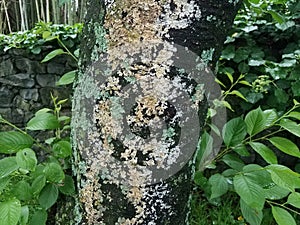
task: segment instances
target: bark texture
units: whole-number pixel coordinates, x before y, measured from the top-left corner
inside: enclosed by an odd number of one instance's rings
[[[195,76],[196,71],[203,73],[214,66],[222,48],[223,43],[239,6],[239,1],[213,0],[165,0],[161,1],[147,0],[142,1],[136,0],[88,0],[88,11],[81,49],[80,71],[75,87],[73,106],[73,120],[74,172],[77,178],[78,196],[73,212],[75,216],[69,224],[138,225],[163,225],[168,224],[181,225],[188,224],[189,200],[194,169],[196,145],[193,141],[198,139],[205,119],[207,106],[203,86]],[[187,96],[191,100],[186,100],[187,107],[175,105]],[[185,60],[189,51],[193,57]],[[181,65],[182,61],[190,63],[190,65]],[[192,107],[196,112],[196,117],[193,117]],[[180,58],[183,54],[185,59]]]

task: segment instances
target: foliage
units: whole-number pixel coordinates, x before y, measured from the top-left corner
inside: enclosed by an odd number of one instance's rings
[[[232,33],[227,39],[226,44],[219,62],[217,82],[225,89],[220,99],[215,100],[209,115],[217,117],[215,108],[224,106],[230,109],[230,119],[219,132],[208,119],[207,131],[202,134],[198,159],[201,171],[196,172],[195,182],[202,190],[210,203],[220,204],[224,195],[231,193],[236,194],[239,198],[239,204],[243,219],[251,225],[266,224],[266,220],[276,221],[278,225],[296,224],[296,218],[300,218],[299,192],[300,184],[299,164],[288,168],[280,158],[288,156],[299,160],[300,156],[299,148],[296,142],[300,135],[299,91],[300,53],[299,31],[300,5],[299,1],[269,0],[248,0],[236,19]],[[223,145],[220,152],[212,158],[214,140],[209,132],[216,132],[222,140]],[[274,219],[267,219],[271,215]]]
[[[78,63],[79,49],[80,48],[76,48],[73,53],[71,51],[63,42],[60,38],[60,36],[55,33],[48,30],[47,30],[42,33],[43,40],[44,39],[47,43],[47,41],[51,41],[56,40],[62,48],[59,48],[52,51],[47,54],[41,62],[43,62],[41,63],[47,62],[57,56],[60,55],[64,54],[69,56],[74,59],[76,63]],[[77,68],[76,70],[70,71],[64,74],[59,80],[56,84],[57,85],[65,85],[73,83],[74,80],[77,72]]]
[[[79,50],[79,36],[82,30],[83,24],[76,24],[72,26],[64,25],[60,25],[48,23],[40,22],[30,31],[13,33],[9,35],[0,35],[0,50],[6,51],[12,48],[24,48],[30,50],[34,54],[40,54],[43,48],[47,48],[46,44],[50,41],[53,46],[57,46],[60,47],[51,51],[43,58],[42,63],[47,62],[57,56],[62,54],[70,56],[76,63],[78,62]],[[74,70],[70,71],[63,75],[57,83],[57,85],[66,85],[72,83],[78,70]]]
[[[232,74],[235,79],[241,74],[245,74],[245,78],[252,86],[237,86],[237,90],[245,96],[248,101],[237,104],[234,97],[228,99],[239,114],[240,115],[259,106],[263,109],[274,108],[279,112],[283,112],[293,105],[293,98],[299,101],[300,95],[300,63],[300,27],[299,23],[300,17],[300,5],[299,1],[273,0],[247,0],[244,7],[235,19],[234,26],[230,36],[227,39],[219,64],[219,72],[218,76],[219,80],[225,82],[226,78],[222,75],[228,73]]]
[[[194,193],[191,200],[191,214],[190,225],[206,225],[210,224],[223,225],[243,225],[246,223],[240,215],[240,211],[238,205],[234,204],[237,199],[236,196],[227,194],[223,196],[222,195],[223,201],[219,203],[214,203],[212,204],[205,199],[202,195],[201,190],[197,189]]]
[[[30,50],[31,53],[36,54],[40,54],[43,48],[46,49],[46,42],[51,41],[60,40],[59,43],[61,45],[63,44],[66,48],[71,49],[78,49],[79,41],[78,37],[82,30],[83,24],[76,24],[72,26],[68,25],[39,22],[33,29],[21,32],[17,32],[6,35],[0,34],[0,51],[6,51],[12,48],[21,48]],[[50,35],[52,39],[50,39]]]
[[[0,151],[1,155],[0,164],[0,224],[7,225],[24,225],[28,224],[32,225],[38,223],[39,225],[46,224],[47,216],[47,212],[56,202],[60,194],[73,195],[75,191],[75,187],[72,177],[66,174],[66,170],[70,167],[71,146],[68,137],[64,139],[63,135],[69,128],[70,117],[60,115],[61,107],[67,100],[59,100],[55,97],[51,96],[54,105],[54,109],[44,108],[35,113],[35,115],[27,124],[25,130],[20,129],[0,116],[0,122],[9,126],[14,129],[10,131],[0,132]],[[34,131],[54,132],[54,136],[48,139],[43,144],[33,136]]]
[[[208,199],[213,200],[218,199],[223,195],[229,191],[235,192],[240,198],[240,205],[243,216],[251,225],[259,225],[263,219],[263,209],[269,205],[272,209],[273,216],[279,225],[290,224],[296,224],[294,217],[290,214],[291,212],[300,215],[299,210],[300,192],[298,191],[300,187],[300,173],[294,171],[290,168],[279,163],[277,156],[276,151],[280,151],[293,157],[300,158],[300,152],[298,146],[293,142],[282,135],[287,132],[300,138],[300,114],[298,111],[300,107],[300,103],[294,100],[294,106],[282,115],[278,114],[275,109],[271,109],[263,110],[259,107],[250,111],[244,116],[236,117],[228,121],[221,130],[221,136],[224,146],[217,156],[208,162],[209,158],[202,157],[210,155],[213,150],[212,146],[213,138],[205,131],[202,135],[198,160],[208,168],[216,168],[216,163],[221,164],[224,169],[217,168],[207,179],[200,170],[195,177],[195,181],[205,192]],[[253,163],[247,163],[246,159],[255,153],[260,156],[264,163],[257,164]],[[288,220],[288,224],[283,222]]]

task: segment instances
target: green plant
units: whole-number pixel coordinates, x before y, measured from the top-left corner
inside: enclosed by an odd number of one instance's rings
[[[50,41],[56,40],[61,48],[56,49],[47,54],[41,62],[43,62],[41,63],[47,62],[57,56],[60,55],[64,54],[69,56],[78,64],[79,48],[78,48],[72,53],[70,50],[63,42],[60,38],[60,36],[46,27],[47,28],[43,31],[42,36],[45,41],[45,42]],[[65,85],[73,83],[75,77],[78,70],[76,69],[77,70],[70,71],[66,73],[57,81],[56,85]]]
[[[247,0],[245,5],[236,18],[234,24],[231,34],[227,39],[225,45],[219,64],[219,68],[218,77],[222,82],[226,82],[224,75],[227,72],[231,73],[236,78],[241,73],[245,75],[245,79],[252,85],[248,86],[237,86],[237,90],[241,92],[249,101],[234,103],[237,102],[234,96],[227,99],[233,106],[240,115],[260,106],[264,109],[270,108],[274,108],[279,112],[284,112],[293,105],[293,98],[299,101],[300,93],[300,80],[299,76],[300,68],[299,53],[300,45],[299,39],[300,29],[299,23],[300,15],[300,5],[299,1],[291,0]]]
[[[296,224],[294,216],[300,216],[299,210],[300,208],[300,174],[294,170],[279,163],[276,150],[292,157],[300,158],[300,152],[298,146],[284,135],[288,133],[300,138],[300,103],[295,100],[293,107],[284,113],[280,114],[273,109],[262,110],[260,107],[250,111],[244,116],[238,116],[228,121],[223,127],[221,132],[217,132],[221,137],[223,141],[223,146],[220,152],[212,159],[208,157],[214,151],[213,146],[214,139],[206,130],[203,134],[201,138],[199,155],[197,159],[200,164],[202,170],[207,169],[216,169],[209,172],[206,177],[202,171],[197,172],[195,178],[195,183],[201,187],[210,201],[217,201],[225,194],[230,191],[237,194],[240,198],[240,206],[242,214],[246,221],[252,225],[260,225],[264,216],[264,210],[269,207],[275,220],[279,225]],[[235,83],[229,72],[227,75],[231,84],[229,91],[225,91],[221,97],[223,103],[232,92],[241,98],[245,98],[231,90],[239,83],[250,85],[239,78]],[[247,162],[247,158],[255,153],[262,159],[263,163]],[[231,109],[231,105],[227,102],[226,106]]]
[[[237,197],[231,194],[224,195],[221,202],[208,202],[200,189],[196,189],[192,197],[191,202],[191,214],[190,225],[209,225],[213,224],[218,225],[243,225],[246,223],[240,215],[239,206],[235,204]]]
[[[62,25],[40,22],[39,21],[33,29],[29,31],[13,33],[9,35],[0,35],[0,51],[3,47],[3,51],[7,51],[13,48],[23,48],[29,50],[34,54],[39,54],[44,46],[46,46],[47,42],[51,42],[52,46],[58,46],[58,48],[49,52],[43,59],[42,62],[47,62],[57,56],[62,54],[67,55],[77,63],[79,54],[79,40],[78,35],[81,33],[83,25],[81,24],[76,24],[72,26],[66,25]],[[77,70],[73,70],[68,72],[61,77],[57,83],[57,85],[64,85],[71,84],[75,78]]]
[[[30,30],[25,31],[21,32],[16,32],[6,35],[0,34],[0,50],[4,52],[14,48],[21,48],[29,50],[32,54],[40,54],[43,47],[48,40],[44,39],[43,36],[44,32],[51,32],[51,36],[59,36],[60,39],[65,46],[70,49],[76,49],[79,43],[78,36],[82,30],[83,24],[78,23],[73,25],[54,24],[42,22],[37,22],[35,27]]]
[[[54,105],[54,109],[44,108],[35,113],[35,115],[27,124],[25,130],[20,129],[0,116],[0,122],[9,126],[14,130],[4,132],[0,132],[0,151],[1,155],[0,166],[0,225],[23,225],[46,224],[47,216],[47,212],[56,202],[60,193],[67,195],[73,195],[75,191],[75,187],[72,177],[66,174],[66,171],[70,166],[69,160],[72,153],[69,138],[63,138],[64,134],[69,128],[70,117],[60,115],[61,107],[67,100],[59,100],[55,97],[51,96]],[[33,134],[38,131],[42,131],[49,134],[53,132],[53,136],[42,142],[35,138]]]

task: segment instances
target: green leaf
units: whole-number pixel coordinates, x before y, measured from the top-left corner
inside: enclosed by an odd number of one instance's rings
[[[62,186],[59,186],[59,191],[64,194],[67,195],[71,195],[75,193],[75,187],[74,182],[71,176],[67,175],[66,174],[65,179]]]
[[[234,90],[229,93],[231,95],[235,95],[241,98],[247,102],[248,101],[241,92],[237,91],[238,90]]]
[[[17,152],[16,156],[16,160],[19,167],[26,170],[30,171],[34,171],[37,164],[37,159],[35,153],[32,149],[28,148],[22,150],[18,152]]]
[[[211,186],[211,194],[210,199],[216,198],[221,196],[227,192],[229,187],[226,179],[223,175],[219,174],[215,174],[211,176],[208,181]]]
[[[243,62],[241,62],[240,64],[239,62],[238,69],[240,73],[248,73],[249,71],[249,67],[247,63]],[[238,83],[246,82],[247,84],[245,85],[250,85],[247,81],[243,80],[244,81],[239,81]]]
[[[226,154],[222,159],[222,161],[230,167],[238,171],[241,171],[242,169],[245,165],[243,161],[239,158],[235,156],[232,154]]]
[[[262,60],[253,59],[249,60],[249,61],[248,65],[251,66],[260,66],[265,64],[265,60]]]
[[[296,192],[294,192],[290,194],[288,198],[287,203],[295,207],[300,209],[300,193]]]
[[[7,176],[8,177],[1,178],[0,181],[0,193],[6,188],[10,181],[11,177]]]
[[[235,152],[241,156],[250,156],[250,154],[247,148],[244,144],[240,144],[242,145],[235,146],[233,149]]]
[[[59,127],[59,122],[55,116],[53,114],[49,113],[39,113],[28,122],[26,128],[30,130],[51,130],[55,129]]]
[[[263,217],[263,215],[262,210],[258,210],[253,208],[248,205],[241,199],[240,198],[240,203],[241,211],[243,216],[249,224],[254,225],[260,225],[262,221]]]
[[[235,190],[244,202],[251,207],[258,210],[262,210],[263,207],[265,202],[264,192],[263,188],[255,183],[248,177],[241,174],[237,174],[239,175],[234,176],[233,182]]]
[[[46,62],[59,55],[67,53],[62,49],[57,49],[55,50],[54,50],[47,54],[43,60],[41,61],[42,63]]]
[[[16,158],[14,157],[7,157],[5,158],[0,160],[0,179],[1,179],[9,175],[13,172],[17,170],[20,167],[17,165]]]
[[[245,80],[240,80],[242,81],[237,82],[244,85],[252,87],[250,86],[252,86],[249,82]],[[248,101],[248,100],[247,99],[247,101]]]
[[[80,49],[77,49],[74,51],[74,55],[78,58],[80,53]]]
[[[38,116],[40,114],[44,114],[48,112],[53,112],[53,110],[48,108],[43,108],[39,110],[35,113],[35,116]]]
[[[260,0],[248,0],[249,2],[255,4],[259,4],[260,2]]]
[[[292,90],[294,97],[299,97],[300,95],[300,80],[296,80],[298,81],[292,82]]]
[[[299,120],[300,120],[300,112],[296,112],[294,111],[290,113],[289,112],[288,117],[289,117]]]
[[[215,82],[224,87],[225,88],[227,87],[219,80],[220,79],[215,78]]]
[[[58,189],[56,185],[50,183],[46,185],[41,192],[38,200],[40,205],[45,209],[48,209],[56,203],[58,196]]]
[[[271,10],[268,10],[270,11],[266,11],[272,16],[274,20],[280,24],[284,23],[285,21],[284,15],[283,17],[280,13],[279,13],[275,11]]]
[[[73,71],[68,72],[63,75],[56,83],[57,86],[66,85],[73,83],[73,82],[75,79],[77,72],[77,70],[73,70]]]
[[[300,188],[300,174],[297,173],[293,171],[287,167],[282,165],[278,165],[272,164],[273,165],[269,165],[266,167],[267,171],[271,174],[271,177],[275,184],[276,184],[281,187],[285,188],[291,191],[294,191],[296,187],[297,188]]]
[[[266,128],[266,120],[265,115],[261,109],[260,107],[256,109],[251,111],[246,115],[245,120],[246,125],[248,134],[253,136],[254,135],[262,131]]]
[[[221,58],[223,58],[229,60],[234,58],[235,54],[235,46],[233,45],[227,45],[222,52]]]
[[[0,132],[0,153],[9,154],[15,153],[22,149],[26,148],[30,148],[33,144],[33,140],[29,135],[16,131],[10,131],[6,132]]]
[[[267,109],[269,110],[264,110],[263,113],[264,115],[265,127],[269,127],[273,125],[274,123],[278,118],[278,116],[275,110],[273,109]]]
[[[283,68],[288,67],[292,67],[296,65],[297,61],[296,59],[284,59],[281,63],[277,64],[281,67],[285,67]]]
[[[280,122],[281,127],[282,127],[290,132],[295,135],[299,137],[300,137],[300,125],[293,121],[288,119],[282,119]]]
[[[46,184],[46,177],[44,175],[40,175],[36,177],[33,181],[31,186],[32,188],[32,192],[34,196],[35,194],[35,196],[39,194]]]
[[[21,206],[20,202],[16,199],[13,199],[5,202],[1,202],[0,205],[0,225],[16,225],[18,222],[21,215]]]
[[[235,170],[230,168],[231,169],[226,169],[226,170],[222,172],[222,175],[226,177],[232,177],[238,173],[239,173],[239,172]]]
[[[209,186],[207,185],[208,179],[202,174],[204,173],[200,171],[196,171],[195,173],[194,180],[195,184],[196,184],[202,188]]]
[[[63,179],[64,181],[65,176],[64,172],[60,165],[52,162],[53,163],[48,163],[45,168],[44,171],[47,181],[53,182],[54,183],[58,183],[62,182]]]
[[[241,29],[245,32],[248,33],[250,32],[258,29],[258,26],[254,25],[255,26],[251,25],[249,26],[247,26]]]
[[[286,92],[287,91],[285,91],[281,89],[276,89],[274,93],[274,94],[276,98],[276,102],[280,103],[284,103],[288,102],[289,96]]]
[[[59,36],[50,36],[46,38],[45,41],[48,42],[59,38]]]
[[[232,119],[228,122],[227,122],[223,128],[222,133],[225,145],[229,147],[239,145],[237,144],[241,144],[245,137],[247,133],[246,128],[246,126],[244,122],[240,117]]]
[[[24,181],[26,180],[22,180],[13,186],[15,186],[13,192],[15,196],[16,197],[21,201],[26,201],[31,199],[32,197],[32,191],[31,187],[28,182]]]
[[[49,31],[44,31],[42,34],[42,38],[45,39],[47,39],[51,34],[51,32]]]
[[[61,158],[65,158],[71,155],[72,153],[71,145],[70,142],[66,141],[60,141],[56,143],[53,146],[53,152],[55,157]]]
[[[257,142],[249,142],[249,144],[264,160],[270,164],[276,164],[278,163],[276,154],[270,149],[265,145],[261,143]]]
[[[276,28],[281,29],[279,30],[284,31],[294,26],[295,26],[295,22],[291,20],[289,20],[281,24],[278,24],[280,23],[275,24]]]
[[[273,183],[270,183],[270,185],[264,187],[265,193],[265,197],[266,199],[275,200],[279,200],[285,198],[291,192],[288,189],[281,187]]]
[[[272,213],[274,218],[278,225],[297,225],[294,218],[293,217],[288,211],[280,207],[274,206],[272,206]]]
[[[32,53],[37,55],[38,53],[39,55],[42,49],[40,48],[42,47],[37,46],[35,47],[34,47],[30,50],[31,52]]]
[[[20,221],[20,225],[27,225],[29,217],[29,209],[27,205],[26,206],[22,206],[21,209],[21,213],[19,223]]]
[[[30,221],[29,225],[46,225],[47,217],[47,212],[43,209],[41,210],[39,210],[35,211]]]
[[[201,137],[199,149],[197,157],[197,160],[199,164],[199,170],[203,171],[210,162],[210,160],[208,160],[209,156],[212,154],[213,148],[213,138],[205,131],[202,135]]]
[[[244,60],[248,59],[249,55],[251,51],[251,49],[247,47],[241,47],[237,49],[235,53],[235,55],[233,59],[234,62],[239,63]]]
[[[286,138],[280,137],[273,137],[268,140],[274,145],[274,146],[283,152],[290,155],[300,158],[300,152],[296,144],[293,143],[293,142]]]
[[[230,81],[232,85],[233,81],[233,77],[231,73],[227,72],[225,72],[225,73]]]
[[[68,100],[69,99],[61,99],[63,100],[59,100],[57,103],[57,105],[61,105],[65,104]],[[67,116],[61,116],[60,118],[66,117],[67,118],[71,118]]]
[[[255,164],[249,164],[243,167],[243,169],[244,177],[245,175],[248,179],[252,180],[252,182],[264,188],[272,183],[273,184],[274,184],[271,178],[271,176],[262,166]]]

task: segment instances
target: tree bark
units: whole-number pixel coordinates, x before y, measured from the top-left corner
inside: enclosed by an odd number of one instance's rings
[[[72,132],[74,152],[74,172],[77,178],[78,194],[73,212],[74,216],[70,224],[145,225],[188,224],[189,202],[195,163],[195,154],[198,141],[206,116],[207,104],[203,88],[204,78],[215,65],[227,33],[231,26],[240,2],[231,0],[169,0],[159,1],[119,0],[111,1],[89,0],[87,13],[81,48],[80,72],[75,86],[73,106]]]

